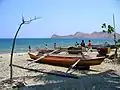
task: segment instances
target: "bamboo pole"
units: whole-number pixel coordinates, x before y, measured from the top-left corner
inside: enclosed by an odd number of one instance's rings
[[[113,13],[113,22],[114,34],[114,41],[116,46],[116,31],[115,28],[116,30],[115,23],[115,17]]]
[[[114,37],[115,49],[115,57],[117,60],[117,47],[116,42],[117,44],[116,37],[116,32],[115,28],[116,30],[115,23],[115,17],[113,13],[113,23],[114,33]]]

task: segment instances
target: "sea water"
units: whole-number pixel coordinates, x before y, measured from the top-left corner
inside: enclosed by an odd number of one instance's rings
[[[87,46],[88,40],[91,40],[92,44],[96,45],[98,44],[102,44],[106,42],[110,44],[113,44],[113,42],[114,44],[113,39],[102,39],[104,38],[100,39],[101,38],[97,39],[81,38],[68,38],[70,39],[66,38],[68,39],[62,38],[20,38],[16,39],[16,40],[14,52],[24,52],[28,51],[28,46],[30,45],[33,51],[35,51],[37,47],[38,48],[45,48],[45,44],[47,44],[48,48],[53,48],[54,46],[54,44],[55,42],[58,47],[63,47],[74,46],[77,41],[80,45],[82,39],[83,40],[84,40]],[[0,41],[0,53],[8,53],[10,52],[12,47],[13,39],[9,38],[1,38]]]

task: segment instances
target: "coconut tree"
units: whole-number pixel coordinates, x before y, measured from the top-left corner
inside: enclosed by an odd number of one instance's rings
[[[106,33],[113,34],[114,38],[115,50],[115,58],[117,58],[117,47],[116,43],[117,45],[116,35],[115,28],[115,24],[114,13],[113,15],[113,24],[114,26],[108,25],[105,23],[103,23],[101,28],[102,28],[104,33]]]

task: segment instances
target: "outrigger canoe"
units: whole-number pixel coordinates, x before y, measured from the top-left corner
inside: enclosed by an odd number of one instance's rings
[[[105,58],[106,57],[101,57],[87,58],[83,60],[81,57],[77,57],[65,56],[58,56],[50,55],[46,56],[43,58],[39,60],[40,55],[39,57],[29,52],[30,53],[28,53],[31,59],[38,59],[37,63],[38,62],[48,64],[58,66],[69,67],[78,60],[81,59],[76,66],[76,67],[79,66],[77,67],[82,66],[87,66],[98,65],[102,63],[102,62]]]

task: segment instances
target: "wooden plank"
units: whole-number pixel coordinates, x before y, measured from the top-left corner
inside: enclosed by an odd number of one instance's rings
[[[66,72],[66,73],[76,66],[79,62],[81,59],[78,59],[75,63],[70,66]]]
[[[80,61],[82,59],[78,59],[77,61],[70,66],[66,72],[67,74],[68,72],[69,71],[75,67]],[[82,58],[84,61],[85,59],[84,55],[81,50],[80,54],[81,52]]]

